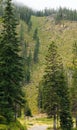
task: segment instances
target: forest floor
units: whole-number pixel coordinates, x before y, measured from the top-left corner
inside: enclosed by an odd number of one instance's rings
[[[28,130],[48,130],[46,129],[52,127],[52,125],[53,123],[51,118],[43,117],[44,116],[38,117],[39,116],[35,117],[37,116],[31,118],[27,118],[25,119],[26,125]]]

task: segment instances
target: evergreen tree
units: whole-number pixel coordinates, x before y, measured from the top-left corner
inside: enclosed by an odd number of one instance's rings
[[[31,76],[31,72],[32,58],[32,54],[30,49],[29,54],[28,53],[28,43],[24,42],[26,43],[23,43],[23,47],[22,51],[23,55],[22,53],[23,58],[24,70],[24,75],[23,84],[28,83],[26,84],[30,83]]]
[[[38,30],[37,27],[34,31],[33,38],[35,40],[37,40],[38,36]]]
[[[61,58],[60,57],[57,52],[57,47],[53,41],[49,48],[47,57],[46,58],[47,63],[46,65],[45,74],[43,78],[43,91],[42,89],[43,95],[43,105],[44,109],[49,116],[53,116],[54,118],[54,130],[56,129],[56,116],[59,112],[60,110],[60,122],[62,130],[69,130],[67,129],[71,130],[72,125],[72,121],[70,111],[70,103],[68,89],[65,79],[63,71],[63,67]]]
[[[60,123],[62,130],[71,130],[73,126],[72,118],[71,113],[71,104],[70,99],[69,90],[67,82],[67,79],[65,77],[64,71],[62,68],[60,75],[58,87],[58,93],[57,91],[59,98],[60,96]]]
[[[47,114],[52,117],[53,115],[54,121],[54,130],[56,129],[56,117],[59,107],[59,103],[60,105],[59,100],[59,96],[57,94],[57,84],[59,84],[58,81],[58,73],[60,73],[59,70],[61,66],[59,55],[57,53],[57,47],[53,41],[49,48],[48,53],[48,55],[46,57],[46,65],[45,74],[43,80],[43,106]]]
[[[28,24],[28,33],[31,29],[32,27],[32,21],[30,20]]]
[[[73,114],[76,119],[76,128],[77,126],[77,43],[75,42],[73,46],[73,62],[72,75],[72,81],[73,81],[71,90],[72,100],[72,110]]]
[[[9,121],[11,121],[15,117],[16,119],[16,105],[17,103],[21,105],[22,103],[23,98],[22,87],[23,72],[22,67],[22,61],[21,63],[22,58],[19,55],[19,42],[17,38],[16,28],[17,22],[15,18],[14,12],[13,11],[13,7],[11,1],[12,0],[7,0],[5,9],[5,13],[3,19],[3,30],[1,34],[0,47],[0,115],[4,116]]]
[[[34,58],[33,56],[34,63],[37,63],[39,60],[39,56],[38,58],[39,52],[40,42],[38,37],[37,37],[35,46],[34,51]]]

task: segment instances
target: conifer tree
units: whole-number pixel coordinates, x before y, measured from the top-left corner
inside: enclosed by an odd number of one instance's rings
[[[39,37],[37,37],[35,46],[34,51],[34,58],[33,56],[34,63],[37,63],[39,60],[39,56],[38,58],[39,53],[39,49],[40,45]]]
[[[38,34],[38,30],[37,27],[34,31],[33,38],[35,40],[37,40]]]
[[[3,30],[1,34],[0,43],[0,115],[5,116],[8,122],[14,119],[14,115],[16,119],[16,105],[17,103],[21,105],[23,100],[22,85],[23,74],[22,65],[22,59],[19,55],[19,42],[17,37],[16,28],[17,22],[15,18],[14,12],[13,11],[13,7],[11,1],[12,0],[7,0],[5,9],[5,13],[3,19]]]
[[[62,69],[61,68],[60,78],[57,80],[59,80],[59,84],[57,85],[58,89],[57,92],[60,99],[60,125],[62,130],[71,130],[73,126],[72,118],[71,111],[71,106],[70,95],[68,86],[67,79],[65,76],[64,70]]]
[[[45,73],[43,79],[43,88],[42,92],[43,94],[43,98],[42,100],[44,109],[49,116],[53,116],[54,118],[54,130],[56,130],[56,116],[59,112],[60,110],[60,122],[62,130],[69,130],[67,129],[71,130],[72,126],[72,122],[70,110],[70,103],[68,89],[65,79],[63,71],[63,68],[62,61],[57,51],[57,47],[53,41],[49,48],[47,57],[46,58],[47,63],[46,66]]]
[[[76,129],[77,127],[77,43],[75,42],[73,46],[73,62],[72,75],[72,86],[71,90],[72,100],[72,110],[73,114],[76,119]]]

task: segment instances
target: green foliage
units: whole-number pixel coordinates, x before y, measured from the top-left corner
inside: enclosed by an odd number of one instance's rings
[[[62,20],[66,20],[77,21],[77,11],[75,10],[70,10],[66,8],[62,8],[60,7],[58,11],[56,13],[56,17],[55,18],[56,22],[60,22]]]
[[[65,77],[64,70],[62,70],[60,75],[60,79],[59,83],[60,83],[58,87],[58,94],[60,98],[60,123],[62,130],[69,130],[67,129],[71,130],[73,126],[73,123],[71,113],[71,100],[70,102],[71,98],[70,100],[69,90],[67,82],[67,79]]]
[[[57,112],[59,105],[59,98],[57,94],[57,84],[59,84],[58,78],[61,78],[57,75],[60,75],[57,73],[60,73],[59,70],[61,66],[59,55],[57,53],[57,48],[54,42],[53,41],[48,50],[48,55],[46,57],[46,63],[47,61],[46,66],[43,82],[43,91],[42,89],[43,95],[43,106],[48,115],[51,116],[57,114]]]
[[[33,11],[29,8],[25,6],[15,6],[17,7],[17,11],[20,16],[20,19],[26,22],[27,26],[29,23],[31,18],[32,12]]]
[[[38,36],[38,30],[37,27],[34,31],[33,38],[35,40],[37,40]]]
[[[6,124],[6,118],[2,116],[0,116],[0,124]]]
[[[67,129],[71,130],[72,126],[71,110],[70,107],[70,101],[68,89],[67,82],[65,79],[65,75],[64,74],[62,62],[60,57],[58,53],[57,52],[57,47],[53,41],[49,48],[47,57],[46,58],[47,63],[46,66],[45,72],[43,80],[43,91],[42,89],[43,97],[43,106],[46,113],[50,116],[54,115],[54,122],[56,117],[55,115],[60,113],[60,123],[62,130],[69,130]]]
[[[26,103],[25,108],[25,116],[32,116],[31,110],[28,104],[29,103]]]
[[[24,81],[23,82],[27,84],[30,83],[31,77],[31,70],[32,60],[32,56],[31,49],[28,53],[28,43],[24,42],[26,43],[23,43],[23,47],[22,51],[23,55],[22,53],[24,67]]]
[[[28,33],[32,28],[32,24],[31,19],[28,24]]]
[[[37,37],[35,46],[34,51],[34,56],[33,57],[34,63],[37,63],[39,61],[39,57],[37,56],[39,56],[39,52],[40,42],[38,37]]]
[[[73,62],[72,60],[73,64],[73,65],[71,69],[73,70],[71,70],[72,72],[72,83],[71,92],[72,106],[72,112],[74,116],[76,119],[76,128],[77,126],[77,44],[76,41],[73,45]]]
[[[18,121],[15,122],[17,123],[12,122],[9,124],[8,129],[13,130],[17,130],[21,129],[22,130],[26,130],[26,125],[25,127]]]
[[[11,122],[7,125],[6,123],[6,125],[2,124],[0,124],[0,130],[19,130],[19,129],[23,130],[27,130],[26,126],[21,124],[19,121],[15,121],[17,122]]]
[[[17,22],[14,16],[13,7],[11,1],[12,0],[7,0],[5,9],[5,13],[3,17],[3,30],[1,34],[0,45],[0,115],[4,116],[7,120],[9,122],[13,120],[14,120],[14,116],[16,119],[16,110],[15,104],[17,103],[21,105],[22,104],[23,104],[20,99],[22,96],[22,81],[23,77],[22,62],[21,64],[22,58],[18,55],[19,51],[19,45],[17,37],[16,28]]]

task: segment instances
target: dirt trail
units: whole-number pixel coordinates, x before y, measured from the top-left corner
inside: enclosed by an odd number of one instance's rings
[[[32,127],[27,129],[30,130],[45,130],[49,127],[46,125],[35,125]]]

